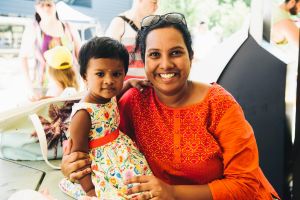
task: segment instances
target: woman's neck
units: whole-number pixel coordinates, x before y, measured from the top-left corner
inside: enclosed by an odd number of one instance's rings
[[[192,95],[193,86],[193,82],[191,81],[187,81],[185,85],[180,89],[181,90],[175,93],[177,94],[171,95],[164,94],[156,90],[156,94],[159,100],[164,104],[170,107],[176,108],[186,106],[190,104],[190,100]]]
[[[44,19],[42,18],[40,22],[40,26],[41,25],[49,26],[50,24],[50,26],[53,25],[57,24],[59,21],[56,17],[48,17],[50,18]]]
[[[128,13],[126,13],[128,18],[132,20],[138,27],[139,29],[140,27],[140,23],[145,16],[141,13],[137,7],[132,7],[131,9],[126,12]]]

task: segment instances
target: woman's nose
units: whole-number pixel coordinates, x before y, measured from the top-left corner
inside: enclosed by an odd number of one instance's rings
[[[172,61],[169,56],[162,56],[161,60],[160,67],[165,69],[169,68],[173,68],[174,66],[173,62]]]

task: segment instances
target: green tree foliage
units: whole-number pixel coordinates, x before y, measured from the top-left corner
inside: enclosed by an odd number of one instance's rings
[[[186,18],[186,20],[189,26],[190,26],[194,25],[197,21],[198,17],[198,8],[200,4],[201,1],[197,0],[161,0],[159,8],[161,13],[175,12],[179,12],[184,14]]]
[[[203,21],[207,23],[210,30],[214,30],[221,38],[225,38],[229,36],[233,33],[237,31],[242,25],[246,17],[249,13],[250,9],[251,0],[160,0],[160,13],[173,12],[179,12],[183,13],[186,17],[187,23],[190,28],[195,27],[196,23]]]

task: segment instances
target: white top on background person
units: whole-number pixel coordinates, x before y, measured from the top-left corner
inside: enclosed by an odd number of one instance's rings
[[[106,31],[105,35],[113,38],[119,41],[124,44],[130,55],[130,60],[128,72],[124,80],[131,78],[145,78],[144,65],[142,61],[141,57],[139,53],[134,51],[135,47],[135,40],[137,32],[140,28],[140,23],[143,18],[147,16],[155,13],[158,7],[158,0],[134,0],[131,8],[115,17],[114,17]]]

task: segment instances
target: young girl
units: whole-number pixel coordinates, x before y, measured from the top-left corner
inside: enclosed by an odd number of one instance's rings
[[[50,77],[50,81],[47,93],[46,92],[46,97],[60,96],[64,96],[76,93],[78,91],[79,87],[78,81],[75,72],[73,68],[73,64],[72,55],[71,53],[66,47],[62,46],[57,46],[45,52],[44,55],[46,62],[49,67],[48,68],[48,72]]]
[[[152,174],[144,157],[139,151],[131,139],[119,130],[120,119],[116,96],[120,94],[123,86],[123,81],[128,69],[129,57],[126,48],[119,42],[113,39],[106,37],[95,37],[85,44],[81,49],[79,55],[80,73],[86,84],[87,92],[81,101],[73,106],[69,131],[73,145],[71,151],[77,151],[88,152],[92,161],[91,165],[92,173],[84,177],[79,181],[87,196],[96,196],[100,199],[111,200],[117,200],[130,199],[125,193],[129,186],[124,185],[123,181],[134,176]],[[60,188],[65,192],[73,197],[78,198],[84,194],[67,179],[63,179],[60,184]]]

